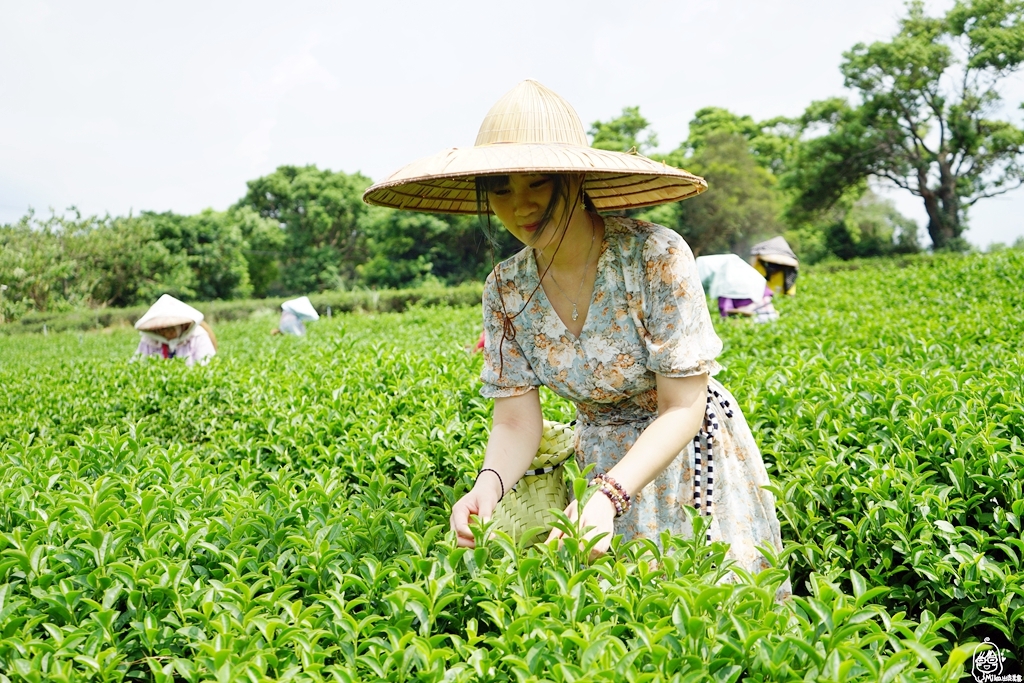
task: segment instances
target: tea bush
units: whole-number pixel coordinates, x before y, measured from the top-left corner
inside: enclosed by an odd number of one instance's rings
[[[447,508],[472,483],[489,424],[489,404],[478,397],[479,358],[464,353],[479,333],[478,308],[413,308],[401,314],[342,315],[311,325],[307,338],[269,337],[261,320],[219,324],[220,354],[208,366],[189,369],[179,362],[127,362],[138,338],[131,330],[6,337],[0,345],[0,681],[788,681],[949,681],[961,679],[974,642],[995,631],[1024,652],[1022,556],[1022,361],[1024,254],[1009,251],[987,256],[922,258],[804,274],[799,296],[779,303],[784,317],[771,327],[715,320],[726,346],[722,379],[737,394],[764,452],[778,494],[786,551],[760,576],[729,575],[722,547],[679,538],[624,544],[593,564],[582,541],[522,552],[500,537],[474,550],[455,549],[447,529]],[[571,420],[570,406],[545,393],[545,411],[550,418]],[[791,570],[796,598],[780,606],[772,596]]]
[[[869,584],[891,588],[882,603],[915,614],[925,610],[951,617],[958,637],[998,632],[1024,655],[1024,543],[1022,536],[1024,459],[1024,253],[910,259],[855,269],[819,272],[802,284],[799,300],[786,307],[785,322],[769,329],[729,326],[726,383],[742,385],[748,411],[782,498],[784,534],[794,541],[791,563],[798,579],[816,571],[848,587],[852,570],[861,572]]]

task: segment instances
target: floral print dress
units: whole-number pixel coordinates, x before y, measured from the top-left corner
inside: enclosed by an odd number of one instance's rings
[[[723,346],[714,331],[692,252],[678,234],[661,226],[619,217],[607,217],[592,300],[579,338],[569,333],[549,302],[543,288],[538,289],[524,310],[524,303],[537,286],[539,275],[531,247],[502,262],[486,282],[483,301],[485,340],[482,395],[492,398],[518,396],[543,385],[577,405],[576,452],[581,465],[595,463],[598,471],[609,471],[627,452],[642,432],[657,416],[656,374],[672,378],[720,371],[716,358]],[[782,548],[773,495],[763,487],[770,483],[757,446],[733,396],[713,378],[709,383],[708,413],[716,417],[718,428],[714,445],[711,539],[731,543],[729,557],[749,571],[759,571],[769,566],[756,546]],[[695,473],[698,507],[710,473],[699,469],[701,450],[691,443],[657,478],[635,496],[631,511],[616,521],[616,531],[626,539],[642,537],[656,540],[663,529],[689,538],[693,531],[683,507],[695,505]],[[513,320],[515,338],[501,343],[505,311],[513,315],[522,310]]]

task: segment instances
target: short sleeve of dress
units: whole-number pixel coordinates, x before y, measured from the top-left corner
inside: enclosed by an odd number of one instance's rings
[[[487,398],[502,398],[523,395],[541,384],[519,344],[514,340],[505,339],[502,344],[503,330],[503,312],[493,271],[485,283],[483,298],[484,341],[481,395]]]
[[[644,306],[648,359],[647,366],[651,371],[667,377],[684,377],[705,373],[714,376],[721,368],[715,359],[722,350],[722,343],[714,330],[704,292],[690,248],[677,233],[660,226],[646,238],[643,248],[641,282],[645,296]]]

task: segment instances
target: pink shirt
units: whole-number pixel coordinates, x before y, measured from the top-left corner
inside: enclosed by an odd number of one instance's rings
[[[154,356],[172,358],[185,358],[187,366],[191,366],[197,363],[204,364],[217,353],[206,330],[198,325],[188,338],[175,345],[169,344],[161,344],[151,337],[143,336],[134,355],[141,357]]]

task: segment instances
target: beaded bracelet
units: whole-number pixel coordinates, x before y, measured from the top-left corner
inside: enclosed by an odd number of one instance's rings
[[[629,495],[621,485],[612,478],[604,474],[597,474],[590,483],[593,486],[598,486],[598,490],[609,499],[616,511],[615,518],[620,517],[631,509],[631,499]]]
[[[631,503],[631,497],[621,484],[608,475],[603,473],[595,475],[595,479],[603,481],[612,486],[624,500],[628,507]]]
[[[609,499],[615,509],[615,519],[623,515],[625,511],[622,500],[608,487],[602,484],[598,490]]]

